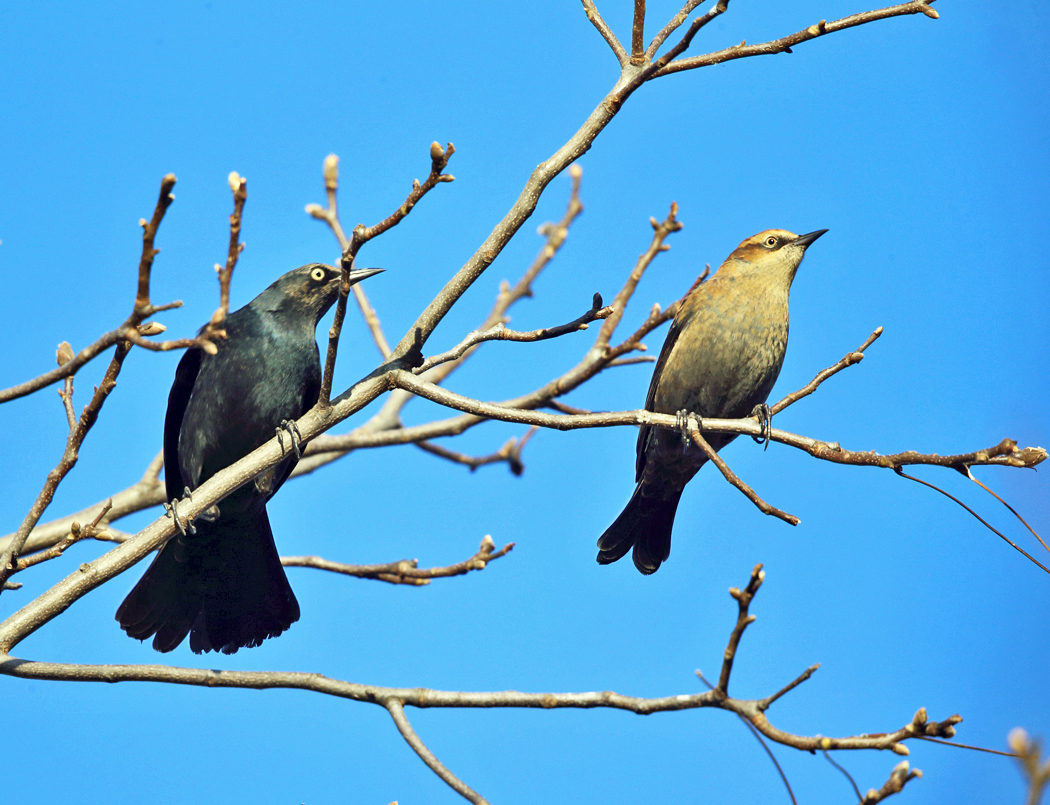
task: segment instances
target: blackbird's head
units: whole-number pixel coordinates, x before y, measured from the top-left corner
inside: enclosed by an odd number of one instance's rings
[[[291,315],[305,319],[315,326],[336,301],[340,287],[341,269],[326,264],[311,263],[292,270],[281,277],[265,290],[253,303],[259,305],[265,310],[285,315]],[[385,270],[376,268],[353,270],[349,272],[349,284],[353,285],[362,280]]]

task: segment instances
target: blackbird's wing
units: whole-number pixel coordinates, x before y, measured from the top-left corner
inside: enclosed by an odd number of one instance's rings
[[[169,393],[167,410],[165,418],[163,446],[166,495],[169,501],[182,496],[191,479],[183,479],[178,456],[179,438],[183,420],[201,365],[201,350],[192,348],[186,351],[178,365],[173,384]]]
[[[321,383],[321,371],[319,353],[315,342],[314,347],[315,355],[311,371],[307,373],[303,383],[303,392],[300,412],[288,418],[295,420],[314,407],[318,401]],[[296,466],[297,462],[293,451],[288,457],[274,468],[274,475],[270,497],[274,495],[288,478]]]
[[[688,294],[670,327],[655,367],[646,399],[645,410],[654,412],[654,404],[660,380],[666,363],[681,333],[694,317],[695,305],[686,304],[692,294]],[[646,450],[652,429],[649,425],[640,426],[636,449],[636,482],[641,481],[646,461]],[[700,286],[693,290],[694,294]]]

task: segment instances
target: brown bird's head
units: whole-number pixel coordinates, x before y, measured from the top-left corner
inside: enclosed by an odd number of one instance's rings
[[[280,314],[286,313],[299,318],[308,319],[314,326],[331,307],[337,299],[340,285],[341,269],[321,263],[314,263],[299,267],[283,275],[250,304],[265,310]],[[364,279],[381,272],[385,269],[372,268],[349,271],[349,282],[351,286]]]
[[[730,268],[735,273],[749,273],[754,271],[778,273],[783,275],[789,284],[793,279],[808,246],[825,233],[827,229],[818,230],[800,236],[785,230],[772,229],[760,233],[746,239],[733,251],[723,264],[723,268]]]

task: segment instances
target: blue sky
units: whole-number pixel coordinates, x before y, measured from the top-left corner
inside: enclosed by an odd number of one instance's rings
[[[470,690],[611,690],[643,697],[696,692],[695,668],[715,676],[737,610],[725,589],[744,584],[756,561],[769,573],[733,673],[733,695],[765,697],[817,661],[821,671],[769,711],[773,724],[800,734],[842,735],[895,730],[924,705],[935,720],[962,713],[959,741],[1002,749],[1013,726],[1050,736],[1046,619],[1050,579],[944,497],[883,471],[826,465],[782,446],[737,440],[722,455],[766,499],[803,519],[797,529],[762,515],[708,466],[687,489],[678,513],[670,562],[646,579],[627,563],[597,567],[594,544],[633,489],[633,428],[539,433],[528,445],[521,479],[497,465],[472,473],[408,446],[359,453],[285,488],[269,509],[280,551],[364,564],[416,556],[425,567],[466,559],[484,534],[519,547],[483,572],[414,589],[290,569],[303,617],[286,635],[231,657],[193,656],[185,645],[163,661],[206,668],[306,670],[364,683]],[[160,318],[174,337],[192,333],[216,307],[213,265],[225,257],[230,170],[248,177],[243,256],[233,280],[233,306],[242,305],[289,268],[339,257],[333,238],[302,206],[323,200],[320,163],[332,151],[342,157],[341,212],[346,226],[384,218],[427,171],[430,141],[455,142],[454,183],[437,188],[398,229],[365,246],[360,262],[389,270],[366,285],[390,338],[397,339],[506,212],[533,168],[568,139],[617,79],[616,60],[575,2],[402,4],[192,2],[175,6],[23,4],[7,9],[0,33],[0,315],[6,326],[0,386],[49,370],[58,341],[81,348],[125,318],[133,299],[141,230],[165,172],[180,178],[158,240],[153,299],[186,303]],[[940,20],[904,17],[825,37],[785,53],[667,77],[639,89],[582,160],[584,213],[532,297],[513,309],[513,326],[528,330],[576,318],[597,290],[610,301],[673,199],[684,223],[629,305],[624,330],[682,294],[707,262],[716,267],[742,239],[766,228],[831,229],[808,254],[793,287],[791,343],[774,399],[801,385],[884,325],[867,358],[782,415],[777,427],[864,450],[960,453],[1002,440],[1047,446],[1049,271],[1045,236],[1050,204],[1050,9],[1031,0],[996,6],[940,0]],[[379,708],[295,692],[29,682],[0,677],[18,772],[7,776],[7,795],[20,802],[462,802],[422,764]],[[731,714],[708,710],[639,717],[621,712],[409,711],[413,724],[439,758],[492,802],[789,801],[763,751]],[[67,514],[135,482],[159,447],[165,401],[178,356],[136,352],[48,515]],[[112,614],[141,571],[134,569],[92,593],[16,649],[20,658],[91,663],[153,663],[161,657],[121,633]],[[9,470],[0,483],[0,533],[14,531],[61,452],[66,424],[54,388],[0,407]],[[496,401],[531,390],[578,362],[595,331],[540,344],[489,344],[448,382],[453,391]],[[1023,784],[1009,759],[914,743],[910,761],[925,772],[900,802],[1022,801]],[[769,39],[868,8],[855,0],[739,1],[694,40],[692,53]],[[483,319],[502,279],[515,280],[542,245],[535,226],[562,216],[570,185],[567,175],[552,182],[535,215],[435,332],[429,352],[447,349]],[[775,748],[801,802],[852,802],[849,784],[822,758]],[[607,411],[642,407],[651,368],[613,369],[566,398],[570,404]],[[1045,536],[1050,533],[1046,472],[975,469]],[[920,468],[914,473],[953,492],[1034,554],[1038,546],[1002,506],[956,473]],[[23,590],[0,597],[1,618],[106,549],[80,543],[66,557],[22,574]],[[374,367],[378,353],[350,315],[335,385],[341,389]],[[881,785],[898,758],[885,753],[838,753],[863,790]],[[448,446],[486,454],[525,428],[489,423]],[[598,4],[620,39],[630,39],[630,2]],[[426,422],[443,412],[417,400],[405,410],[406,423]],[[79,406],[101,374],[101,363],[77,375]],[[678,7],[649,2],[650,34]],[[134,531],[158,516],[153,510],[119,524]]]

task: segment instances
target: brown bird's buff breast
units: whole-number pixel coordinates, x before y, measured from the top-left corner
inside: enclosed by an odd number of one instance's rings
[[[788,296],[796,266],[789,263],[759,266],[737,257],[742,249],[728,259],[712,279],[698,286],[683,304],[677,336],[663,363],[650,410],[671,415],[683,409],[703,417],[734,418],[750,415],[754,407],[766,400],[779,374],[785,356],[789,330]],[[653,429],[638,463],[644,495],[681,488],[708,460],[695,446],[684,450],[681,434],[664,429]],[[728,434],[706,434],[706,439],[718,451],[736,437]]]

